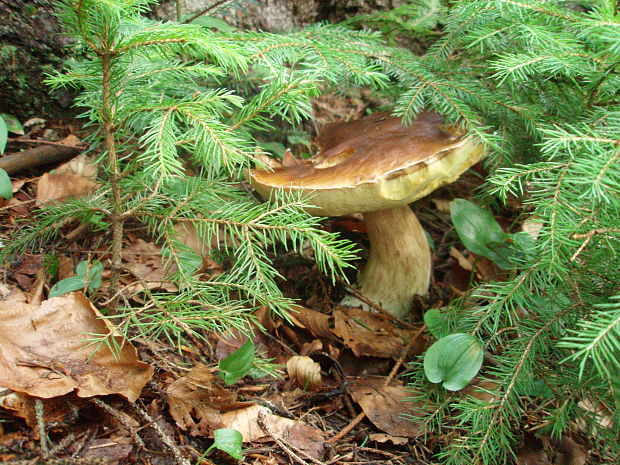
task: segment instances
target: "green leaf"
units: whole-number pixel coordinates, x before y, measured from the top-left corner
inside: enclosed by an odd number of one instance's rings
[[[73,291],[82,290],[85,286],[86,282],[84,276],[77,275],[62,280],[55,284],[51,289],[49,295],[50,298],[60,296]]]
[[[5,114],[0,115],[6,124],[8,132],[15,133],[15,134],[24,135],[24,131],[23,127],[17,118],[11,115]]]
[[[445,319],[438,308],[433,308],[425,312],[423,319],[430,333],[436,338],[440,338],[442,328],[444,324]]]
[[[249,372],[253,365],[256,353],[255,347],[251,340],[248,340],[238,349],[233,353],[219,362],[218,367],[222,373],[220,373],[227,385],[232,384]]]
[[[483,361],[484,351],[478,340],[467,334],[461,333],[456,333],[445,337],[434,343],[427,351],[424,357],[424,370],[427,377],[432,383],[438,383],[443,381],[443,386],[450,391],[457,391],[465,387],[476,375],[480,369]]]
[[[222,19],[205,15],[203,15],[198,17],[191,21],[191,24],[195,24],[206,28],[215,29],[219,31],[226,32],[231,32],[235,31],[235,27],[232,26]]]
[[[12,198],[12,183],[8,174],[4,169],[0,168],[0,196],[8,200]]]
[[[241,460],[243,456],[242,446],[243,438],[242,434],[237,430],[230,428],[221,428],[214,431],[214,443],[205,451],[208,452],[214,448],[216,448],[226,453],[236,460]]]
[[[6,147],[7,142],[8,138],[8,128],[4,118],[0,118],[0,154],[3,154]]]
[[[82,277],[83,281],[88,283],[88,290],[92,292],[100,287],[102,282],[101,278],[103,269],[103,264],[97,261],[92,263],[89,268],[88,261],[83,261],[78,264],[76,268],[76,272],[78,276]]]
[[[287,136],[287,141],[289,145],[302,145],[310,149],[311,147],[311,143],[310,139],[308,135],[304,133],[300,133],[296,134],[291,134]]]
[[[467,249],[477,254],[488,258],[497,264],[501,269],[508,269],[512,267],[511,263],[506,259],[509,254],[509,249],[505,247],[506,241],[506,236],[500,226],[491,214],[477,205],[464,199],[456,199],[450,203],[451,218],[460,239]]]
[[[100,287],[102,282],[102,278],[103,264],[100,262],[94,262],[89,266],[88,261],[81,261],[76,268],[76,276],[73,276],[60,281],[53,286],[50,291],[49,297],[54,297],[62,295],[72,291],[81,290],[88,284],[88,290],[92,292]]]
[[[282,143],[276,142],[257,142],[258,146],[263,150],[270,153],[279,158],[282,158],[285,151],[286,151],[286,147]]]

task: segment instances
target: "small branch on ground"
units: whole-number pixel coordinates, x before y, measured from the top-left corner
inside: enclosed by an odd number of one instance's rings
[[[52,164],[68,160],[79,154],[82,149],[79,147],[64,145],[44,145],[19,152],[0,158],[0,168],[4,169],[9,175],[28,169],[44,165]]]
[[[172,438],[163,430],[158,421],[153,419],[146,411],[138,405],[134,403],[135,404],[130,404],[133,408],[149,425],[153,429],[157,435],[173,454],[176,462],[179,465],[191,465],[190,461],[184,457],[178,446]]]
[[[325,465],[324,462],[318,460],[312,457],[302,450],[289,443],[285,443],[283,438],[279,437],[269,426],[266,421],[266,413],[262,410],[258,413],[257,422],[259,426],[260,426],[264,433],[273,438],[280,448],[288,454],[290,458],[301,465],[307,465],[307,462],[299,456],[302,455],[302,456],[316,465]]]
[[[91,399],[91,402],[103,410],[117,420],[123,427],[131,436],[136,446],[138,446],[142,450],[146,449],[144,443],[140,437],[137,433],[137,429],[132,426],[127,419],[127,418],[122,415],[122,413],[115,409],[110,405],[95,397]]]

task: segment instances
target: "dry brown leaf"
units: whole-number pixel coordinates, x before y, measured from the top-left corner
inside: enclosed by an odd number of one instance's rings
[[[333,325],[333,317],[300,305],[296,305],[292,307],[293,312],[288,315],[290,319],[296,326],[307,330],[316,337],[333,339],[333,334],[331,328]]]
[[[199,238],[197,230],[193,223],[179,223],[174,226],[174,229],[180,241],[185,245],[190,248],[201,257],[206,258],[208,257],[212,246],[206,244]]]
[[[120,351],[117,359],[104,343],[96,351],[94,346],[87,347],[85,341],[92,334],[110,335],[113,330],[111,325],[83,294],[76,292],[46,300],[40,306],[25,303],[25,296],[17,294],[0,303],[0,386],[41,398],[49,398],[63,395],[75,390],[79,397],[88,397],[100,395],[119,394],[133,402],[138,398],[143,387],[153,375],[153,368],[138,360],[136,349],[120,336],[113,336]]]
[[[460,392],[461,395],[468,395],[480,400],[491,403],[497,400],[497,396],[485,391],[494,391],[501,385],[497,382],[492,380],[486,379],[481,379],[476,377],[463,389]]]
[[[588,458],[588,454],[584,447],[576,442],[568,436],[563,436],[557,447],[558,451],[558,455],[555,462],[559,465],[585,465]]]
[[[405,437],[392,436],[387,434],[381,433],[375,433],[369,435],[369,439],[376,442],[381,443],[391,442],[395,445],[403,445],[408,443],[409,439]]]
[[[350,388],[350,392],[355,402],[359,404],[369,420],[378,428],[392,436],[415,438],[418,433],[418,426],[413,422],[403,418],[403,415],[412,415],[412,404],[404,400],[412,395],[402,384],[383,386],[384,378],[357,379]]]
[[[302,450],[309,455],[317,459],[323,456],[325,446],[324,441],[324,436],[322,431],[303,422],[290,419],[271,414],[266,408],[258,405],[253,405],[247,408],[231,411],[223,414],[221,419],[224,427],[236,429],[242,434],[244,442],[252,442],[269,435],[262,429],[258,422],[259,413],[263,412],[265,424],[270,431],[280,439],[285,438],[286,442]]]
[[[378,313],[371,313],[360,308],[344,308],[334,312],[335,326],[333,333],[341,338],[346,346],[350,348],[356,356],[398,357],[407,345],[418,331],[414,329],[403,329],[396,327],[390,319]],[[416,354],[421,353],[424,349],[424,339],[420,337],[412,346],[411,353]]]
[[[473,267],[472,262],[467,258],[459,251],[455,248],[451,247],[449,254],[454,258],[456,259],[460,267],[468,271],[471,271]]]
[[[107,465],[116,465],[122,460],[127,459],[133,448],[132,444],[124,444],[108,439],[92,439],[86,446],[82,455],[81,456],[85,458],[104,459]]]
[[[95,180],[98,170],[98,166],[96,163],[97,156],[88,156],[83,153],[73,158],[67,162],[59,166],[55,171],[56,174],[67,174],[74,175]],[[75,136],[69,136],[63,140],[63,144],[77,146],[81,145],[81,141]]]
[[[196,436],[207,436],[217,429],[222,427],[221,411],[236,408],[241,404],[236,402],[236,395],[222,386],[216,376],[211,369],[201,364],[197,364],[187,375],[174,381],[167,389],[167,397],[170,413],[180,428],[185,431],[189,429],[190,434]]]
[[[145,241],[141,239],[137,239],[134,243],[123,249],[123,263],[139,278],[143,281],[134,283],[126,288],[125,293],[130,294],[142,291],[145,284],[148,289],[160,288],[170,292],[175,292],[179,289],[176,286],[165,280],[164,261],[161,254],[162,248],[153,243]]]
[[[293,380],[301,387],[308,391],[318,390],[321,385],[321,369],[320,365],[307,356],[292,356],[287,362],[287,370],[290,377]]]
[[[69,174],[61,174],[45,173],[39,180],[37,186],[37,193],[36,200],[41,203],[46,203],[52,201],[64,199],[71,197],[77,197],[85,195],[93,191],[97,188],[97,184],[89,179],[80,176]]]
[[[589,399],[585,399],[578,403],[579,407],[591,413],[591,418],[595,421],[597,425],[604,429],[612,427],[614,423],[614,414],[601,402],[595,404]],[[587,427],[583,420],[579,420],[578,423],[579,427],[586,431]]]
[[[58,281],[62,280],[75,275],[73,263],[72,263],[71,259],[64,255],[58,255],[58,270],[57,275]]]
[[[37,425],[35,409],[35,398],[18,392],[10,392],[12,393],[0,396],[0,408],[8,411],[15,416],[24,419],[27,425],[34,429]],[[49,424],[61,422],[70,412],[69,402],[71,402],[75,405],[76,399],[67,400],[66,396],[52,399],[41,399],[43,406],[43,416],[45,423]]]
[[[561,440],[553,439],[547,436],[537,437],[530,433],[526,433],[522,445],[516,452],[516,461],[517,465],[584,465],[587,461],[588,455],[584,447],[577,443],[568,436],[563,436]]]
[[[532,239],[535,240],[537,239],[544,225],[538,216],[531,216],[522,222],[522,227],[521,225],[523,231],[529,234]]]
[[[442,198],[432,198],[431,200],[435,205],[436,209],[441,213],[447,214],[450,213],[450,206],[451,200]]]

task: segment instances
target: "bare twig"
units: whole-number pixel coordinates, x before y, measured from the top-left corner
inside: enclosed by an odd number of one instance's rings
[[[298,455],[302,455],[316,465],[325,465],[324,462],[318,460],[308,454],[304,451],[289,443],[287,445],[282,438],[270,428],[266,421],[267,414],[262,410],[258,412],[257,423],[266,434],[273,438],[280,448],[281,448],[288,454],[290,458],[301,465],[307,465],[307,462]],[[295,451],[291,450],[295,448]]]
[[[574,239],[585,239],[584,241],[571,258],[570,261],[574,262],[582,252],[592,239],[595,235],[606,234],[620,234],[620,229],[616,228],[605,228],[603,229],[595,229],[591,230],[586,233],[582,234],[573,234],[571,237]]]
[[[41,456],[46,459],[49,455],[47,439],[46,427],[44,417],[44,406],[42,400],[37,398],[35,401],[35,412],[40,439],[40,444]]]
[[[177,464],[182,465],[191,465],[189,460],[185,458],[173,438],[168,435],[159,424],[159,422],[155,420],[142,408],[136,404],[130,404],[133,408],[151,427],[166,446],[170,449],[174,456]]]
[[[38,166],[51,164],[67,160],[79,154],[81,149],[77,147],[72,147],[65,145],[47,145],[29,149],[0,158],[0,168],[4,169],[7,173],[11,175],[26,169],[33,168]]]
[[[345,436],[357,426],[366,416],[364,412],[361,412],[358,416],[353,419],[350,423],[337,434],[328,440],[327,442],[330,443],[336,442],[341,439]]]
[[[383,385],[387,387],[396,375],[400,367],[404,362],[411,348],[425,329],[426,329],[425,323],[418,331],[410,340],[406,347],[402,351],[399,357],[391,371],[384,381]]]
[[[120,412],[98,398],[94,397],[90,401],[98,407],[104,410],[119,422],[127,432],[131,435],[134,442],[141,450],[145,450],[145,444],[137,433],[137,430],[129,422],[125,416]]]
[[[8,141],[14,143],[22,143],[35,144],[46,145],[65,148],[69,148],[78,150],[82,150],[88,147],[86,144],[82,144],[76,145],[75,143],[71,143],[63,142],[63,140],[67,140],[68,138],[63,139],[59,141],[53,141],[42,139],[16,138],[8,138]],[[75,140],[73,137],[70,139]]]

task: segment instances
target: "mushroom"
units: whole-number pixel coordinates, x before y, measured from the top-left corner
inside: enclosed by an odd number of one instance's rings
[[[431,254],[424,230],[408,204],[457,179],[462,173],[481,159],[484,154],[482,146],[455,128],[443,126],[441,115],[425,111],[410,126],[403,126],[400,119],[385,114],[377,113],[355,121],[327,125],[317,137],[322,152],[307,161],[291,160],[290,153],[283,165],[270,171],[255,169],[250,172],[252,186],[265,197],[278,188],[302,192],[315,207],[311,213],[329,216],[343,215],[359,212],[363,213],[370,244],[370,255],[358,281],[362,294],[399,318],[404,317],[410,311],[413,295],[425,295],[429,286],[431,267]]]

